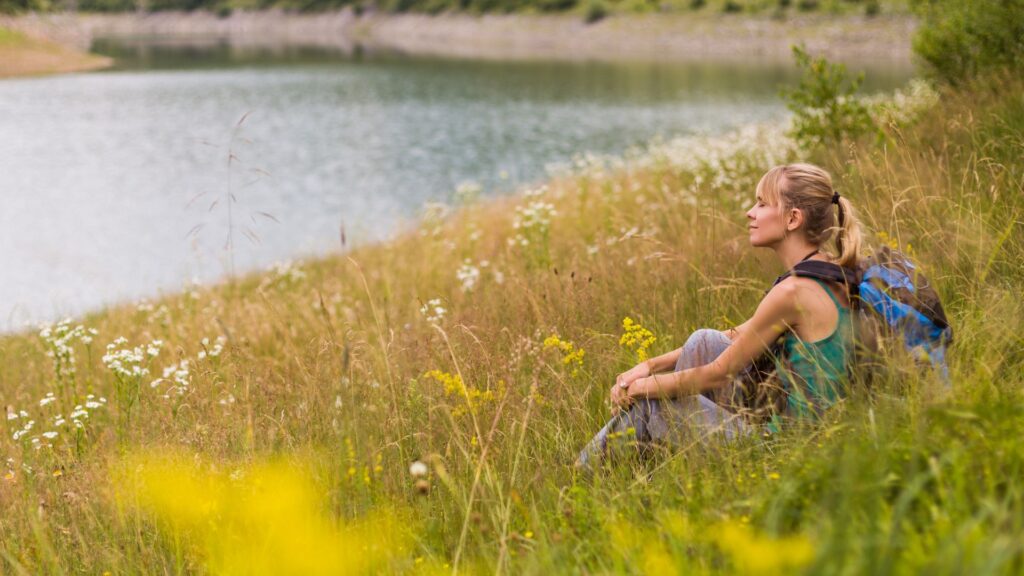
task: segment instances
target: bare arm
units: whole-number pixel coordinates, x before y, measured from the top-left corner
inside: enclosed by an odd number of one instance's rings
[[[681,348],[676,348],[664,354],[651,358],[646,361],[648,368],[651,374],[668,371],[675,367],[681,354]]]
[[[698,394],[727,384],[732,377],[760,355],[788,328],[796,325],[797,311],[795,304],[795,284],[784,282],[772,289],[761,302],[752,318],[743,324],[732,344],[714,361],[705,365],[669,374],[652,376],[637,379],[628,388],[629,399],[646,398],[668,398],[683,395]]]
[[[730,339],[734,341],[737,340],[740,334],[747,329],[748,329],[751,323],[752,319],[748,319],[748,320],[739,325],[729,329],[724,332]]]

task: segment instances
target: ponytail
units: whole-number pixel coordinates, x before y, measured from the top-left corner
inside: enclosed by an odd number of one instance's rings
[[[862,238],[861,227],[855,211],[849,201],[836,193],[837,199],[837,207],[838,227],[835,237],[837,264],[843,267],[855,268],[858,262]]]

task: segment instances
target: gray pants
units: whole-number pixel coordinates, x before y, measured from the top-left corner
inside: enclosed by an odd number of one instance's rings
[[[726,403],[732,392],[728,387],[703,395],[692,395],[664,400],[638,400],[628,410],[616,414],[595,436],[580,453],[578,464],[581,468],[592,469],[609,450],[609,443],[621,438],[623,442],[643,447],[652,445],[677,443],[684,438],[699,439],[718,437],[730,440],[750,432],[752,428],[744,422],[740,416],[724,408],[715,401]],[[675,371],[701,366],[714,360],[731,344],[731,340],[722,332],[710,329],[701,329],[694,332],[682,347]]]

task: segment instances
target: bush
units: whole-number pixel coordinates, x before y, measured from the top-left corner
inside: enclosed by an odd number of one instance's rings
[[[690,0],[689,6],[691,10],[698,10],[702,8],[706,5],[706,0]]]
[[[800,0],[797,4],[797,8],[801,11],[807,12],[816,10],[819,8],[819,4],[818,0]]]
[[[117,12],[134,10],[136,8],[134,0],[80,0],[78,4],[78,10],[85,12]]]
[[[933,76],[954,85],[985,70],[1001,68],[1018,69],[1024,67],[1024,0],[917,0],[915,7],[923,22],[914,39],[914,51],[924,60]]]
[[[584,19],[586,23],[594,23],[601,20],[607,16],[609,11],[607,6],[603,0],[588,0],[585,9]]]
[[[725,0],[727,1],[723,4],[722,11],[726,13],[737,13],[742,12],[743,6],[734,0]]]
[[[783,96],[787,101],[787,107],[794,112],[793,124],[790,134],[799,145],[806,150],[835,145],[847,138],[855,138],[880,131],[872,119],[868,105],[855,96],[863,80],[863,75],[850,79],[843,65],[830,63],[824,58],[810,56],[801,46],[794,46],[793,50],[797,65],[804,73],[797,88],[783,92]]]

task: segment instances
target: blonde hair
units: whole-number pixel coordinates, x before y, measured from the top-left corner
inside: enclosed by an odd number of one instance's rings
[[[834,236],[836,264],[852,268],[857,266],[862,239],[859,221],[850,201],[836,194],[829,173],[821,168],[810,164],[798,163],[773,167],[762,177],[757,186],[757,194],[770,206],[780,206],[786,209],[799,208],[805,216],[803,229],[809,241],[820,248],[824,246]],[[833,204],[837,204],[837,209],[833,211]],[[838,197],[838,202],[834,202],[833,197]]]

